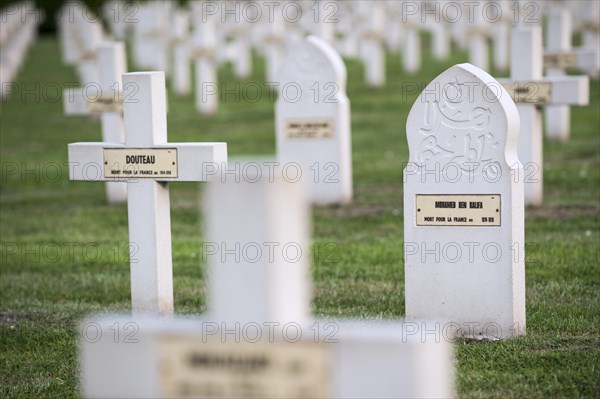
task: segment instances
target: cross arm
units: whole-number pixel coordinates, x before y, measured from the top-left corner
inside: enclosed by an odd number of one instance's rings
[[[69,176],[71,180],[90,181],[134,181],[140,179],[149,179],[162,182],[176,181],[189,182],[204,182],[217,175],[217,171],[221,169],[227,162],[227,143],[167,143],[146,148],[127,147],[123,144],[117,143],[93,143],[88,142],[68,144]]]
[[[550,77],[545,77],[540,80],[527,80],[517,81],[506,78],[497,80],[509,93],[515,102],[520,103],[542,104],[549,105],[578,105],[583,106],[589,104],[589,77],[585,76],[554,76]]]

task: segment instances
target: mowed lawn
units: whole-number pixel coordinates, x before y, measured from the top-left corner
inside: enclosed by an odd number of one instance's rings
[[[126,205],[107,206],[102,183],[69,182],[67,170],[67,143],[100,140],[100,122],[85,117],[65,117],[56,90],[76,81],[74,69],[61,65],[58,43],[54,38],[42,37],[32,50],[16,82],[16,93],[0,107],[1,204],[0,355],[0,397],[78,397],[77,324],[81,317],[92,312],[128,312],[130,299]],[[503,342],[458,342],[455,346],[457,362],[457,389],[460,397],[592,397],[600,395],[600,108],[598,79],[591,82],[591,106],[572,109],[572,136],[568,143],[544,143],[545,206],[526,211],[526,234],[527,336]],[[370,89],[363,83],[363,68],[357,61],[347,61],[351,104],[355,198],[352,206],[315,208],[313,215],[313,244],[314,315],[336,317],[401,318],[404,307],[402,167],[408,156],[404,124],[416,94],[407,91],[407,83],[425,84],[448,67],[466,59],[465,52],[455,51],[452,59],[440,64],[424,52],[423,69],[416,77],[402,74],[399,55],[388,54],[388,82],[383,89]],[[251,102],[231,92],[215,117],[202,117],[195,111],[193,98],[169,97],[169,140],[188,142],[227,141],[230,156],[274,154],[274,105],[263,84],[263,61],[256,56],[254,77],[238,84],[243,95],[244,85],[253,82],[264,90],[260,100]],[[201,184],[177,183],[171,185],[172,236],[176,313],[197,314],[206,310],[201,247],[202,239]],[[231,91],[236,91],[230,65],[220,69],[219,79]]]

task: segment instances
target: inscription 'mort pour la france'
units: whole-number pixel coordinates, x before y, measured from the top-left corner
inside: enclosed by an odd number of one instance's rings
[[[177,163],[177,150],[173,148],[157,149],[141,149],[119,148],[105,148],[103,153],[104,157],[104,178],[176,178],[178,174]]]
[[[501,219],[500,208],[500,195],[416,195],[416,226],[500,226]]]

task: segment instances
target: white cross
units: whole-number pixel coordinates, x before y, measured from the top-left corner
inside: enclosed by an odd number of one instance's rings
[[[451,347],[438,323],[379,321],[349,321],[314,319],[310,316],[310,267],[309,232],[310,210],[301,184],[286,181],[281,173],[270,174],[269,161],[236,164],[236,170],[253,171],[239,173],[232,170],[223,175],[225,182],[211,183],[203,199],[206,231],[203,251],[208,267],[208,315],[199,318],[175,319],[164,322],[139,318],[134,321],[115,315],[91,318],[82,323],[81,358],[81,384],[83,396],[108,398],[203,397],[318,397],[345,398],[454,397]],[[96,332],[98,339],[86,339],[87,326]],[[120,337],[128,337],[117,342],[110,328]],[[194,358],[207,359],[208,363],[192,362]],[[242,364],[259,367],[239,368]]]
[[[226,143],[167,143],[166,97],[164,72],[141,72],[123,74],[124,103],[125,143],[69,143],[70,180],[109,181],[117,178],[126,180],[128,185],[129,240],[132,244],[131,263],[131,282],[132,308],[134,315],[143,313],[168,315],[173,313],[172,260],[171,251],[170,210],[168,181],[207,181],[208,171],[228,160]]]
[[[83,88],[66,90],[63,95],[64,106],[66,115],[100,115],[102,130],[102,141],[109,143],[121,143],[125,142],[122,112],[122,86],[121,77],[127,70],[124,42],[107,42],[100,45],[95,53],[99,67],[99,83],[87,85]],[[127,187],[125,183],[119,182],[107,182],[106,186],[107,202],[112,203],[122,203],[127,201]]]
[[[509,93],[517,105],[521,121],[521,127],[519,141],[519,158],[524,167],[525,190],[525,205],[541,205],[543,201],[543,149],[541,112],[538,106],[549,105],[587,105],[589,101],[589,78],[585,76],[553,76],[542,78],[542,36],[541,27],[537,26],[527,27],[520,26],[514,28],[512,33],[511,54],[511,79],[498,79]]]
[[[593,73],[600,68],[600,50],[596,48],[589,48],[583,47],[573,50],[571,45],[572,29],[572,19],[570,9],[554,5],[549,9],[546,34],[546,51],[544,55],[544,64],[547,76],[566,76],[565,69],[576,68]],[[545,119],[546,123],[546,135],[548,139],[566,141],[570,134],[570,107],[565,105],[553,106],[546,107]]]

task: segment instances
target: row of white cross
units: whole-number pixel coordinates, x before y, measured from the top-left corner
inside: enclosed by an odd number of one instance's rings
[[[226,143],[168,143],[166,135],[166,96],[164,72],[124,73],[122,91],[125,141],[69,144],[70,175],[73,180],[128,181],[129,238],[139,249],[131,258],[132,308],[136,325],[127,318],[94,318],[87,321],[101,331],[98,341],[83,340],[83,386],[85,395],[109,397],[128,395],[143,397],[222,394],[231,395],[357,396],[452,396],[452,357],[446,340],[461,335],[494,339],[525,333],[524,268],[524,248],[524,204],[541,202],[541,118],[538,105],[586,104],[588,96],[588,77],[542,77],[541,28],[521,27],[513,30],[512,80],[504,82],[507,92],[488,74],[470,65],[458,65],[443,73],[427,87],[411,111],[407,125],[410,159],[418,168],[405,170],[405,244],[425,243],[425,248],[405,246],[405,263],[406,315],[409,320],[433,319],[438,323],[419,325],[417,338],[411,324],[334,324],[340,328],[340,344],[333,347],[309,344],[282,358],[259,344],[231,348],[206,340],[206,325],[224,322],[209,334],[228,333],[235,324],[280,323],[274,330],[280,334],[289,323],[296,323],[301,329],[327,333],[309,316],[308,259],[292,263],[288,252],[275,251],[273,260],[224,261],[218,243],[234,249],[236,244],[265,243],[291,244],[307,250],[309,214],[302,187],[276,177],[274,182],[264,177],[272,174],[263,170],[262,178],[232,183],[230,174],[222,173],[227,161]],[[336,83],[335,102],[325,103],[326,92],[315,101],[312,95],[290,105],[280,94],[276,108],[278,165],[296,162],[304,173],[315,163],[331,163],[339,168],[336,184],[311,184],[307,195],[312,203],[350,202],[352,195],[349,103],[345,94],[346,74],[343,62],[330,44],[311,36],[286,57],[278,82],[299,82],[308,94],[311,84]],[[168,183],[176,181],[206,181],[224,176],[228,182],[211,182],[205,200],[206,242],[218,245],[205,249],[209,257],[209,314],[203,319],[162,324],[140,318],[144,315],[173,315],[173,293]],[[249,362],[260,358],[281,365],[268,372],[271,377],[279,369],[282,385],[260,380],[260,375],[251,373],[241,389],[239,377],[212,369],[239,356]],[[428,243],[455,247],[459,241],[484,248],[469,265],[429,257]],[[465,202],[465,207],[481,208],[481,220],[463,220],[455,210],[424,218],[419,213],[432,211],[426,196],[442,197],[441,203]],[[461,180],[431,184],[422,169],[441,164],[462,167]],[[126,335],[133,325],[140,329],[138,345],[122,345],[110,332]],[[514,175],[528,177],[527,168],[536,166],[540,184],[514,179]],[[428,333],[445,331],[449,336],[432,341],[422,337]],[[467,96],[458,101],[439,87],[449,88]],[[303,371],[285,374],[289,359]],[[398,370],[414,370],[415,379]],[[510,97],[521,103],[517,110]],[[485,165],[499,165],[492,172]],[[204,360],[191,363],[190,356]],[[434,345],[424,352],[422,345]]]
[[[159,322],[143,315],[169,315],[173,312],[168,183],[175,181],[208,181],[207,167],[227,163],[225,143],[191,144],[167,143],[165,85],[163,72],[129,73],[122,76],[125,87],[134,87],[134,95],[124,91],[125,143],[82,143],[68,145],[72,179],[104,181],[116,176],[128,180],[130,240],[140,249],[131,264],[132,305],[135,318],[116,316],[92,317],[82,323],[82,389],[85,397],[193,397],[197,396],[328,397],[448,397],[454,395],[453,370],[450,342],[457,336],[493,339],[507,338],[525,333],[524,259],[508,251],[489,260],[488,252],[477,253],[470,265],[415,254],[410,243],[488,243],[522,252],[524,248],[523,181],[512,178],[523,173],[517,157],[519,115],[506,90],[488,90],[498,84],[486,73],[468,64],[455,66],[436,78],[416,101],[407,122],[410,162],[430,170],[433,162],[469,162],[464,149],[472,134],[482,134],[485,146],[477,150],[471,173],[461,174],[460,181],[431,184],[425,180],[432,174],[407,167],[405,175],[406,322],[347,322],[311,318],[308,245],[310,212],[302,185],[289,181],[259,164],[256,176],[239,177],[238,173],[216,174],[223,180],[210,182],[203,203],[206,227],[204,252],[208,260],[208,314],[200,318]],[[420,197],[430,195],[445,198],[465,197],[476,201],[481,197],[492,197],[478,206],[484,214],[497,218],[497,224],[478,219],[473,226],[458,220],[447,226],[420,224]],[[345,72],[341,58],[325,42],[312,37],[285,61],[290,74],[339,79],[341,91],[345,86]],[[444,138],[444,133],[455,138],[449,158],[436,160],[426,156],[431,151],[422,142]],[[272,245],[260,255],[240,256],[229,252],[263,243]],[[345,133],[336,130],[332,137],[301,139],[298,145],[327,144]],[[474,96],[459,104],[443,88],[451,87],[464,95],[475,87]],[[282,104],[278,104],[278,119],[300,123]],[[305,120],[323,119],[315,105]],[[492,174],[486,173],[486,162],[499,167]],[[291,137],[278,131],[278,145]],[[484,119],[472,111],[483,110]],[[124,167],[131,161],[138,167]]]
[[[195,397],[199,396],[324,397],[448,397],[454,394],[452,351],[447,340],[422,340],[420,328],[436,329],[435,325],[395,322],[347,322],[313,319],[310,315],[309,228],[310,212],[304,187],[257,163],[261,177],[244,176],[240,182],[238,173],[221,174],[227,180],[210,182],[203,203],[206,231],[204,253],[209,256],[208,293],[209,312],[205,317],[188,320],[175,319],[167,322],[145,319],[144,315],[169,315],[173,313],[168,183],[175,181],[206,181],[213,166],[227,163],[226,143],[192,144],[166,142],[165,80],[162,72],[123,74],[124,87],[135,87],[135,95],[124,94],[125,131],[126,143],[81,143],[68,145],[71,178],[77,180],[109,180],[114,171],[120,178],[129,169],[134,175],[128,179],[130,240],[140,249],[131,265],[132,303],[135,318],[112,315],[91,318],[82,322],[81,383],[84,397]],[[328,78],[346,79],[342,61],[332,48],[317,38],[310,38],[299,48],[300,58],[289,58],[290,66],[304,60],[307,53],[316,64],[307,70]],[[258,243],[274,243],[273,257],[263,252],[259,259],[222,260],[220,251]],[[329,122],[331,127],[348,122],[348,103],[344,96],[345,81],[341,81],[339,98],[345,109]],[[155,157],[152,167],[125,168],[126,156]],[[322,142],[333,152],[341,152],[332,146],[343,132],[336,130]],[[170,171],[175,177],[145,177],[144,170],[153,172]],[[283,105],[278,105],[278,118],[290,120],[291,116]],[[320,115],[314,106],[312,118],[322,119],[332,111],[327,109]],[[282,132],[277,145],[287,146],[288,135]],[[298,139],[300,144],[308,145],[322,138]],[[291,73],[307,72],[306,65],[298,65]],[[254,338],[247,341],[250,328]]]
[[[71,170],[71,179],[105,181],[118,185],[114,190],[122,190],[125,184],[114,180],[128,181],[130,240],[142,247],[143,260],[132,264],[132,299],[134,312],[172,313],[172,302],[169,207],[167,183],[175,181],[207,181],[210,172],[215,173],[226,161],[225,144],[169,144],[166,139],[166,101],[164,76],[162,72],[123,74],[124,145],[121,136],[121,116],[117,111],[101,112],[105,143],[73,144],[69,146],[69,161],[75,166]],[[312,37],[288,57],[281,82],[300,81],[305,89],[315,83],[323,86],[328,82],[336,83],[335,101],[324,101],[328,94],[323,92],[316,102],[312,95],[306,95],[294,103],[288,103],[281,94],[276,107],[277,160],[280,165],[297,164],[301,174],[306,174],[316,166],[322,168],[330,164],[335,172],[335,180],[316,179],[309,184],[309,197],[312,203],[348,203],[352,197],[351,146],[349,102],[345,94],[345,68],[341,59],[333,49],[322,40]],[[540,204],[542,199],[542,154],[540,104],[586,104],[589,95],[587,78],[560,76],[541,79],[540,28],[534,27],[514,30],[513,80],[504,83],[515,99],[532,97],[531,104],[525,101],[518,104],[521,126],[521,137],[519,141],[519,158],[525,170],[525,198],[525,204]],[[123,46],[117,44],[105,46],[99,54],[108,67],[102,70],[108,75],[123,66]],[[143,150],[156,152],[156,169],[149,168],[151,174],[127,173],[126,164],[135,171],[144,165],[128,160],[124,156]],[[438,159],[453,151],[453,142],[440,136],[435,142],[424,147],[429,160]],[[480,162],[483,151],[471,142],[468,160]],[[111,75],[106,83],[118,76]],[[114,192],[109,188],[109,200]]]
[[[295,6],[303,7],[300,13],[305,18],[293,22],[276,12],[268,22],[263,18],[251,23],[239,2],[220,3],[192,2],[190,10],[180,9],[174,10],[171,3],[158,2],[140,6],[141,22],[134,25],[134,58],[139,66],[170,71],[165,55],[174,42],[190,41],[187,45],[194,57],[208,57],[216,64],[232,60],[238,78],[248,77],[249,50],[253,47],[264,53],[267,59],[266,81],[273,81],[286,48],[295,45],[307,31],[332,44],[345,58],[359,58],[365,63],[365,76],[368,84],[376,87],[385,84],[385,46],[392,50],[402,50],[404,70],[409,73],[419,71],[421,62],[419,30],[426,29],[432,33],[432,48],[435,59],[446,59],[450,52],[450,37],[462,48],[469,50],[471,63],[488,71],[488,38],[494,41],[493,60],[497,70],[505,70],[508,65],[510,24],[514,23],[525,24],[540,23],[544,14],[562,13],[569,16],[572,3],[548,5],[544,11],[543,2],[534,7],[534,3],[520,4],[507,1],[483,2],[479,4],[485,11],[489,6],[503,17],[492,18],[481,12],[469,12],[467,5],[459,3],[453,5],[464,19],[448,21],[448,11],[435,2],[414,3],[397,1],[339,2],[332,1],[324,3],[300,2]],[[597,62],[589,60],[578,66],[592,74],[597,74],[600,66]],[[124,38],[126,23],[113,24],[117,37]],[[317,24],[310,17],[317,10],[322,11]],[[532,7],[530,18],[519,13]],[[262,3],[256,3],[257,14]],[[194,28],[190,38],[189,30],[190,25]],[[593,51],[594,46],[586,46]],[[207,107],[207,113],[213,108]]]
[[[217,66],[224,61],[232,61],[237,78],[246,79],[251,73],[251,48],[255,47],[265,55],[266,62],[267,82],[275,82],[285,52],[301,40],[303,30],[293,29],[286,32],[286,22],[278,17],[268,24],[249,24],[242,18],[235,23],[229,19],[224,24],[219,17],[219,7],[229,7],[226,2],[216,6],[205,2],[192,2],[190,10],[174,9],[172,3],[155,2],[138,6],[139,23],[134,24],[132,53],[137,67],[171,71],[174,93],[178,95],[187,95],[191,92],[190,59],[195,59],[195,89],[196,107],[200,113],[209,115],[217,112],[220,88],[217,77]],[[417,13],[409,13],[407,4],[378,2],[372,3],[358,2],[348,9],[346,5],[335,8],[338,23],[303,24],[305,30],[312,30],[331,43],[336,42],[334,32],[337,28],[346,36],[336,45],[343,56],[361,58],[364,62],[366,79],[369,85],[379,87],[385,84],[385,58],[384,43],[394,34],[403,33],[405,46],[402,56],[406,71],[415,72],[420,69],[421,47],[419,26],[431,27],[434,56],[443,60],[451,51],[448,30],[451,25],[456,43],[469,48],[470,62],[484,70],[488,70],[488,36],[494,39],[494,57],[496,68],[505,69],[508,62],[510,22],[505,18],[493,23],[484,20],[479,13],[473,14],[477,17],[469,24],[446,24],[444,17],[438,22],[423,25]],[[548,7],[548,46],[544,61],[550,75],[558,75],[560,69],[576,67],[595,76],[600,70],[600,51],[597,46],[587,44],[574,52],[557,43],[570,43],[572,34],[570,27],[571,15],[568,5]],[[63,34],[65,58],[70,59],[69,53],[79,53],[82,82],[87,82],[94,77],[93,56],[88,49],[97,45],[102,36],[100,24],[87,21],[75,12],[65,12],[61,21],[62,32],[68,32],[74,28],[65,25],[65,15],[72,15],[76,28],[81,31],[81,39],[75,40],[79,35]],[[547,117],[552,126],[547,130],[550,138],[567,139],[569,132],[564,106],[560,112],[555,107],[549,113],[562,115]],[[125,35],[127,6],[117,7],[111,2],[111,10],[121,9],[120,19],[113,16],[111,25],[119,37]],[[514,5],[504,2],[498,2],[506,16]],[[382,29],[388,25],[394,27],[389,33]],[[583,38],[598,37],[597,33],[590,36],[586,33]],[[535,17],[542,17],[539,9]],[[396,32],[401,25],[403,32]],[[188,32],[193,25],[193,33]]]
[[[564,76],[557,67],[550,76],[542,78],[542,65],[543,61],[541,27],[525,27],[513,29],[511,79],[500,79],[519,105],[523,129],[520,151],[520,159],[525,166],[528,183],[526,187],[526,204],[540,205],[543,200],[542,124],[540,106],[548,106],[546,131],[549,137],[565,140],[570,133],[569,105],[586,105],[589,100],[589,79],[584,76]],[[126,68],[123,44],[108,44],[99,45],[94,59],[101,71],[97,86],[90,86],[85,90],[68,90],[64,96],[66,114],[88,114],[94,112],[101,113],[103,140],[111,142],[123,142],[122,124],[119,110],[122,99],[120,75]],[[351,180],[351,170],[347,156],[332,156],[337,153],[323,147],[317,151],[325,156],[317,156],[314,150],[308,158],[322,166],[334,162],[340,169],[346,189],[345,200],[340,200],[338,192],[329,199],[320,202],[346,202],[351,196],[351,185],[345,182]],[[107,194],[110,203],[125,202],[126,191],[123,183],[108,183]],[[322,105],[311,102],[311,95],[306,95],[300,99],[305,117],[311,117],[311,107],[321,108]],[[297,154],[306,153],[294,146],[291,157],[283,148],[278,147],[278,154],[283,161],[302,157]],[[339,73],[329,79],[320,79],[318,91],[332,91],[326,85],[343,80]],[[286,73],[278,78],[280,88],[296,81],[293,73]],[[210,71],[211,67],[209,59],[198,63],[199,70]],[[315,87],[305,87],[304,94],[313,92]],[[337,100],[336,108],[344,107],[344,101]],[[323,185],[317,191],[321,193],[331,186]],[[278,119],[276,126],[283,130],[282,121]],[[287,107],[293,115],[299,108]],[[343,123],[340,128],[344,131],[350,131]],[[336,93],[341,93],[339,87],[335,86]],[[349,148],[349,141],[341,147]],[[344,155],[350,151],[343,150]]]

